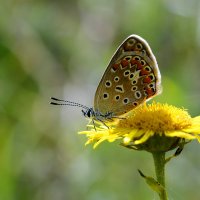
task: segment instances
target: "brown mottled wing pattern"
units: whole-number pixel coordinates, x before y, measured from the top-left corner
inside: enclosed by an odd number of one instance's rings
[[[104,114],[108,112],[112,112],[116,116],[121,115],[129,111],[142,103],[147,100],[160,93],[161,83],[161,78],[157,63],[155,58],[147,42],[139,36],[135,35],[130,35],[119,47],[112,58],[100,82],[96,91],[94,102],[94,109]]]

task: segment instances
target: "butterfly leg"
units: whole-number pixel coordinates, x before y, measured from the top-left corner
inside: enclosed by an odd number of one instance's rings
[[[96,126],[93,118],[92,121],[95,131],[98,131],[96,130]]]
[[[105,122],[100,119],[96,119],[99,121],[105,126],[109,129],[109,125],[108,127]]]

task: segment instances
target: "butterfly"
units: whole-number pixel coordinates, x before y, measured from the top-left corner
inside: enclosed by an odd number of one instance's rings
[[[52,101],[51,104],[56,105],[65,105],[81,107],[84,116],[92,119],[94,125],[94,120],[100,121],[106,126],[105,122],[114,118],[118,118],[122,115],[142,104],[153,97],[161,93],[161,77],[157,62],[155,57],[148,43],[144,39],[137,35],[133,34],[126,38],[118,48],[114,54],[97,88],[94,99],[94,106],[91,108],[78,103],[65,100],[58,99],[54,97],[51,97]]]

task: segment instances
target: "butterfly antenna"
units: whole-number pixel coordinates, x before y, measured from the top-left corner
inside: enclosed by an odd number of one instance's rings
[[[53,100],[51,103],[50,101],[50,104],[55,105],[64,105],[73,106],[80,107],[86,109],[90,109],[88,107],[78,103],[66,100],[58,99],[54,97],[51,97],[51,100]],[[53,102],[54,100],[55,102]]]

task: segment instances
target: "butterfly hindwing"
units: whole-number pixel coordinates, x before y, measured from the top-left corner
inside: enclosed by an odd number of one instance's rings
[[[160,74],[156,60],[148,44],[145,40],[140,37],[136,35],[130,35],[119,47],[112,58],[100,82],[96,91],[94,102],[94,109],[104,114],[108,112],[112,112],[116,117],[127,112],[134,108],[153,96],[157,95],[160,91],[160,83],[161,79]]]

